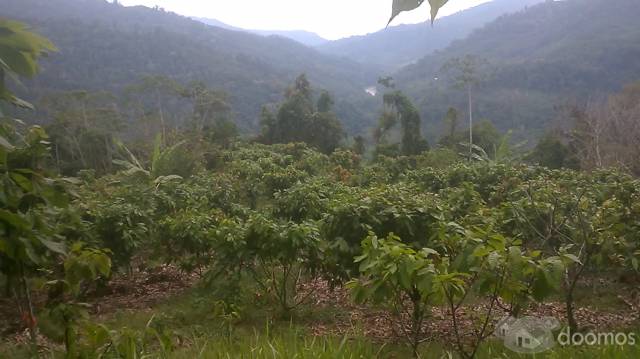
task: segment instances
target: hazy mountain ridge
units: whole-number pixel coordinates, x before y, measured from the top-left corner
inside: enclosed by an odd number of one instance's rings
[[[317,34],[312,32],[297,30],[290,31],[286,30],[278,31],[280,30],[251,30],[251,32],[259,34],[265,36],[280,36],[288,38],[292,40],[297,41],[305,45],[315,47],[323,44],[328,42],[328,40],[323,38]]]
[[[529,6],[537,4],[546,0],[494,0],[494,1],[477,6],[440,19],[433,27],[428,23],[393,26],[375,33],[332,41],[318,47],[319,50],[325,53],[344,57],[363,63],[375,64],[393,70],[409,64],[418,60],[428,54],[450,45],[452,41],[463,38],[479,28],[503,15],[521,10]]]
[[[310,47],[319,46],[329,41],[323,38],[317,34],[312,32],[301,30],[255,30],[239,28],[225,23],[216,19],[208,18],[192,18],[208,25],[215,26],[230,30],[243,31],[264,36],[278,36],[290,39]]]

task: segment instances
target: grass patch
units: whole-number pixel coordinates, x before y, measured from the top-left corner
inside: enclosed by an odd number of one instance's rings
[[[304,330],[295,328],[281,329],[267,329],[244,334],[231,340],[220,338],[213,338],[205,340],[198,340],[191,346],[173,353],[170,357],[177,359],[240,358],[245,359],[310,358],[411,358],[411,351],[404,346],[392,343],[375,343],[364,338],[357,338],[314,337],[306,335]],[[640,350],[639,346],[577,347],[556,348],[548,352],[534,355],[528,355],[515,353],[508,350],[498,341],[491,341],[483,346],[476,357],[478,359],[510,358],[567,359],[582,358],[605,359],[635,359],[640,358]],[[420,352],[421,358],[432,358],[459,359],[457,353],[449,352],[435,344],[421,346]]]
[[[254,297],[254,289],[243,280],[239,294],[230,292],[219,284],[196,287],[146,310],[123,310],[101,318],[101,322],[113,329],[143,330],[151,318],[160,326],[173,332],[180,345],[168,358],[184,359],[201,358],[390,358],[411,358],[411,350],[401,343],[376,341],[358,334],[363,332],[355,322],[351,335],[343,337],[328,336],[312,336],[308,329],[313,323],[330,325],[350,314],[342,308],[333,306],[319,308],[311,304],[302,305],[296,312],[293,318],[285,319],[269,308],[275,307],[264,298]],[[551,351],[533,356],[514,353],[505,348],[499,340],[491,340],[482,346],[476,359],[512,358],[571,359],[575,358],[630,359],[640,358],[640,346],[577,347],[557,348]],[[420,348],[421,358],[436,358],[457,359],[457,355],[444,349],[443,343],[425,343]],[[29,349],[0,343],[0,359],[18,359],[31,357]],[[605,299],[586,293],[580,296],[582,306],[587,302],[594,306],[611,299],[622,290],[613,284],[606,284],[602,290],[612,290]],[[232,318],[225,325],[225,317],[215,310],[216,306],[222,299],[236,304],[241,314],[238,318]],[[40,357],[62,358],[62,353],[51,353]],[[160,357],[159,352],[149,356],[153,358]]]
[[[255,330],[251,333],[239,333],[233,338],[213,338],[206,340],[198,340],[190,347],[174,353],[171,358],[180,359],[207,358],[333,358],[405,358],[411,355],[410,351],[403,347],[390,344],[377,344],[362,338],[355,338],[315,337],[306,334],[304,329],[295,327],[271,329],[267,326],[261,330]]]

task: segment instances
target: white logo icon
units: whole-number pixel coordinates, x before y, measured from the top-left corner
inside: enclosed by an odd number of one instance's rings
[[[499,322],[494,333],[497,337],[503,339],[505,347],[515,352],[527,354],[541,353],[554,347],[556,343],[554,339],[553,330],[560,328],[560,324],[557,319],[550,317],[544,317],[540,318],[534,317],[523,317],[521,318],[507,317]]]

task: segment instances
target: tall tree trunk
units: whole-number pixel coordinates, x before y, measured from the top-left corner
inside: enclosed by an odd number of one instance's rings
[[[414,294],[412,299],[413,303],[412,328],[412,333],[411,344],[414,358],[419,358],[419,353],[418,349],[420,345],[421,341],[422,331],[422,326],[424,315],[424,311],[421,305],[420,301],[420,297],[416,290],[414,290]]]
[[[20,268],[20,278],[26,300],[27,308],[28,313],[25,313],[29,316],[28,321],[28,328],[30,336],[32,346],[35,354],[37,351],[37,334],[34,309],[28,284],[25,275],[23,265]]]
[[[159,91],[157,89],[156,92],[156,96],[159,112],[161,124],[162,138],[162,145],[164,146],[166,143],[167,138],[166,131],[166,126],[164,117],[164,113],[162,103],[160,97]]]
[[[575,318],[574,303],[573,292],[568,292],[565,299],[566,313],[567,319],[569,327],[572,333],[577,331],[578,330],[578,326],[577,321]]]
[[[473,143],[473,112],[472,91],[471,86],[467,87],[468,96],[468,100],[469,122],[469,161],[473,160],[472,159],[473,148],[472,150]]]

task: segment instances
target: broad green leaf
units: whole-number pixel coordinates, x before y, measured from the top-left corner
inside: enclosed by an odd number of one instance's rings
[[[21,187],[23,191],[27,192],[31,192],[33,189],[33,185],[32,181],[28,178],[18,173],[14,172],[13,171],[10,175],[11,179]]]
[[[488,277],[486,278],[480,279],[479,283],[477,285],[477,289],[479,293],[484,295],[485,294],[491,291],[491,290],[494,285],[494,281],[491,280],[494,278]]]
[[[523,257],[522,254],[520,247],[514,246],[510,247],[509,246],[508,252],[509,250],[509,260],[511,261],[511,265],[514,265],[518,263],[522,262]]]
[[[37,264],[41,262],[41,258],[40,257],[36,252],[33,247],[30,240],[26,238],[22,237],[19,238],[20,242],[24,245],[24,251],[27,256],[28,259]]]
[[[472,256],[477,257],[479,258],[484,257],[491,253],[491,249],[483,245],[477,247],[475,247],[477,248],[473,251]]]
[[[9,69],[13,72],[26,77],[31,77],[35,75],[38,71],[38,66],[35,58],[29,55],[11,48],[6,47],[0,45],[0,55],[4,63],[8,65]]]
[[[9,101],[13,104],[13,105],[24,109],[33,110],[35,109],[34,106],[30,103],[17,97],[13,96],[12,97]]]
[[[431,8],[431,19],[432,25],[435,20],[440,9],[441,8],[449,1],[447,0],[429,0],[429,1]]]
[[[564,253],[566,254],[562,254],[562,257],[567,259],[572,262],[582,265],[581,261],[580,260],[577,256],[574,255],[569,253]]]
[[[161,176],[157,178],[154,180],[154,184],[158,186],[164,184],[174,181],[179,181],[183,179],[184,178],[178,175],[169,175],[167,176]]]
[[[496,250],[501,252],[505,250],[506,244],[506,239],[502,236],[498,235],[495,235],[488,238],[488,245],[492,248]]]
[[[79,179],[74,177],[65,177],[58,179],[62,182],[74,185],[78,185],[82,183],[83,182]]]
[[[401,286],[407,289],[411,287],[412,283],[411,282],[411,277],[408,268],[405,266],[401,266],[399,271]]]
[[[76,252],[82,250],[82,249],[84,245],[82,242],[77,242],[73,244],[70,249],[72,252]]]
[[[46,52],[57,51],[56,47],[47,39],[30,31],[29,27],[25,24],[15,21],[0,19],[0,46],[6,46],[11,47],[19,51],[30,53],[39,54]]]
[[[413,10],[421,6],[424,0],[393,0],[392,10],[392,14],[387,26],[392,22],[394,18],[400,14],[401,12]]]
[[[0,146],[9,151],[12,151],[15,147],[6,139],[2,136],[0,134]]]
[[[5,222],[11,226],[18,229],[23,230],[30,228],[30,223],[25,219],[21,216],[15,213],[2,209],[0,209],[0,220]]]
[[[112,266],[110,257],[104,254],[99,254],[94,257],[96,268],[101,275],[105,276],[109,276],[111,270],[111,266]]]
[[[7,253],[9,249],[9,242],[5,240],[1,239],[0,240],[0,253]]]
[[[48,139],[49,137],[43,127],[36,125],[34,125],[29,128],[25,137],[27,142],[34,143],[44,140]]]
[[[58,51],[50,41],[43,37],[30,31],[27,25],[19,22],[4,19],[0,19],[0,101],[4,100],[16,106],[31,109],[33,108],[31,104],[14,96],[12,92],[6,88],[4,83],[7,76],[17,80],[16,76],[32,77],[39,72],[38,59],[49,52]]]
[[[55,253],[62,254],[62,255],[66,254],[66,247],[64,243],[54,242],[46,239],[40,238],[40,242],[46,247],[50,250]]]
[[[498,265],[501,258],[501,257],[500,253],[494,251],[490,253],[488,257],[487,262],[488,263],[490,268],[493,269],[497,268]]]
[[[552,274],[544,270],[539,270],[536,274],[534,282],[532,288],[532,297],[538,301],[542,301],[550,295],[556,292],[559,284]]]
[[[429,257],[430,255],[434,255],[438,256],[439,254],[438,252],[430,248],[424,248],[423,247],[422,252],[425,256],[425,257]]]
[[[400,14],[401,12],[413,10],[421,6],[424,2],[424,0],[394,0],[392,7],[392,15],[389,21],[387,26],[392,22],[394,18]],[[439,11],[449,0],[428,0],[431,7],[431,19],[432,25],[435,20]]]

